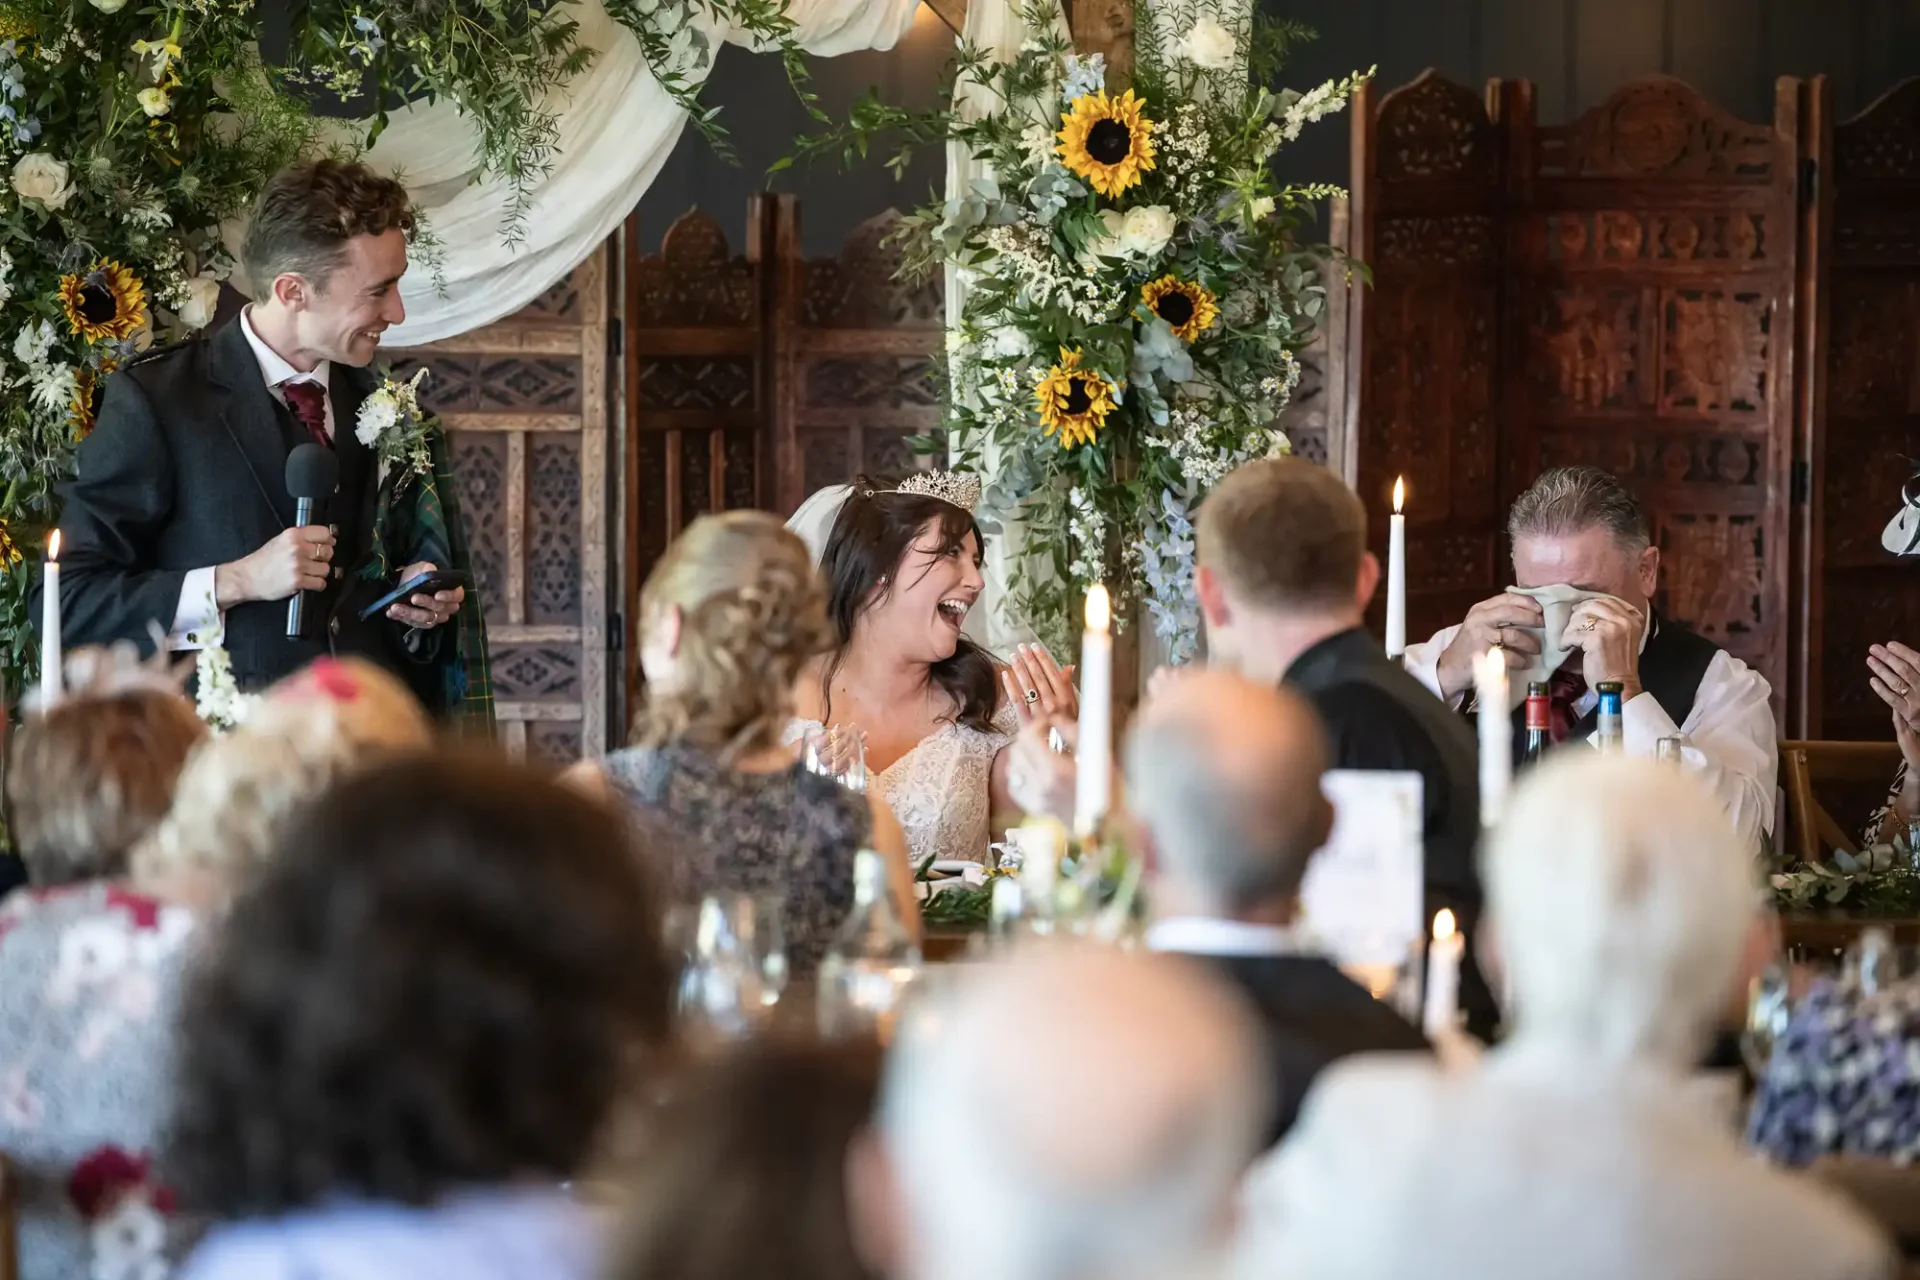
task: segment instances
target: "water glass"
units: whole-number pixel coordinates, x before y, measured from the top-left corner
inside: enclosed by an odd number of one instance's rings
[[[852,791],[863,793],[868,789],[864,734],[853,726],[835,726],[812,729],[805,736],[803,746],[803,761],[807,769],[817,774],[832,777]]]
[[[1741,1053],[1750,1074],[1756,1081],[1762,1077],[1775,1045],[1788,1026],[1791,1014],[1790,967],[1784,959],[1777,959],[1752,980],[1749,991],[1747,1015],[1740,1039]]]
[[[705,896],[696,908],[669,913],[669,938],[676,934],[686,961],[679,988],[679,1009],[691,1040],[734,1040],[752,1032],[769,1007],[777,1003],[786,983],[788,968],[778,900],[743,894],[718,894]],[[687,937],[691,918],[691,942]]]

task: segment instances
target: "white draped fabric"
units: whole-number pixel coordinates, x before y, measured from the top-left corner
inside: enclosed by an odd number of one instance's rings
[[[648,70],[636,37],[610,17],[598,0],[585,0],[575,8],[582,43],[598,51],[590,68],[555,91],[558,127],[552,171],[536,185],[524,223],[525,239],[514,247],[503,243],[502,226],[512,195],[509,184],[494,176],[475,183],[475,135],[469,123],[447,102],[413,104],[396,112],[366,159],[380,169],[402,175],[443,248],[443,284],[439,287],[427,271],[412,271],[401,287],[409,319],[386,336],[386,345],[400,347],[429,343],[475,329],[515,313],[568,274],[614,231],[650,185],[679,139],[687,118]],[[789,0],[788,14],[806,51],[821,56],[892,47],[912,25],[919,0]],[[716,50],[720,40],[750,44],[739,32],[717,30],[703,18],[699,27]],[[710,67],[689,74],[697,85]]]
[[[1009,520],[988,545],[983,573],[987,585],[978,607],[969,620],[967,631],[979,643],[1003,657],[1017,643],[1034,638],[1024,620],[1011,617],[1005,607],[1008,581],[1019,566],[1021,534],[1019,523]],[[962,41],[983,51],[990,61],[1012,61],[1028,34],[1014,0],[969,0]],[[991,166],[975,158],[964,144],[947,143],[948,174],[946,191],[949,200],[964,199],[976,180],[994,178]],[[945,269],[945,301],[950,354],[958,341],[967,285],[965,274],[950,264]],[[960,115],[971,118],[987,113],[999,102],[997,96],[983,86],[963,83],[955,88],[955,106]],[[1047,0],[1045,7],[1055,30],[1064,37],[1069,31],[1059,0]],[[991,482],[998,461],[990,448],[985,459],[984,482]]]

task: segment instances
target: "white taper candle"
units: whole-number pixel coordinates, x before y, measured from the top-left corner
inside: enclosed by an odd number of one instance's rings
[[[1404,496],[1404,478],[1396,478],[1393,494],[1393,512],[1390,516],[1389,531],[1385,633],[1385,651],[1389,657],[1402,657],[1406,648],[1406,524],[1403,512]]]
[[[1112,650],[1109,595],[1103,584],[1096,584],[1087,593],[1079,681],[1079,708],[1076,777],[1075,834],[1083,838],[1096,832],[1110,804],[1110,787],[1112,717],[1111,694]]]
[[[1510,716],[1508,675],[1504,650],[1496,647],[1488,651],[1474,664],[1477,704],[1481,822],[1483,826],[1492,826],[1499,820],[1511,775],[1512,730]]]
[[[63,690],[62,672],[63,652],[61,631],[60,570],[58,560],[61,544],[61,532],[56,529],[50,539],[43,577],[43,629],[41,650],[43,707],[50,707],[60,696]]]
[[[1431,941],[1428,951],[1423,1024],[1423,1030],[1430,1039],[1452,1031],[1457,1024],[1459,973],[1464,950],[1464,939],[1457,929],[1454,915],[1450,909],[1443,909],[1434,916]]]

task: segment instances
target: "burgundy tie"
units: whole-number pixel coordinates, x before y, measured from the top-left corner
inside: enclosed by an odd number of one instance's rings
[[[1589,690],[1580,666],[1580,655],[1576,655],[1574,660],[1554,673],[1549,681],[1550,715],[1549,733],[1552,743],[1559,744],[1569,736],[1577,719],[1573,708]]]
[[[323,447],[331,448],[331,440],[326,430],[325,415],[326,389],[316,382],[291,380],[281,384],[280,388],[290,408],[308,430],[315,442]]]

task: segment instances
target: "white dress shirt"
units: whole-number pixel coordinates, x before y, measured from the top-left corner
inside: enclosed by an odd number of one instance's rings
[[[1147,948],[1154,951],[1226,958],[1301,955],[1324,957],[1325,953],[1317,941],[1300,931],[1288,926],[1252,923],[1216,917],[1178,916],[1155,920],[1148,927],[1144,939]]]
[[[1742,839],[1757,851],[1764,833],[1772,833],[1777,779],[1777,731],[1770,703],[1771,686],[1760,674],[1723,649],[1715,655],[1704,674],[1685,723],[1677,726],[1651,693],[1642,692],[1623,706],[1623,746],[1626,754],[1653,757],[1661,737],[1681,736],[1684,767],[1697,772],[1722,799]],[[1442,693],[1437,670],[1439,658],[1461,629],[1454,625],[1405,650],[1405,669],[1438,695]],[[1576,717],[1584,716],[1597,702],[1598,692],[1590,689],[1573,708]]]
[[[217,608],[214,565],[192,570],[186,575],[167,643],[171,651],[193,651],[221,641],[224,631],[224,614]],[[287,402],[283,387],[290,382],[314,382],[324,390],[329,387],[330,361],[321,360],[311,372],[300,372],[262,340],[250,322],[250,306],[243,310],[238,322],[255,357],[268,390],[283,407]],[[330,440],[334,435],[334,410],[330,394],[323,400],[325,433]]]

